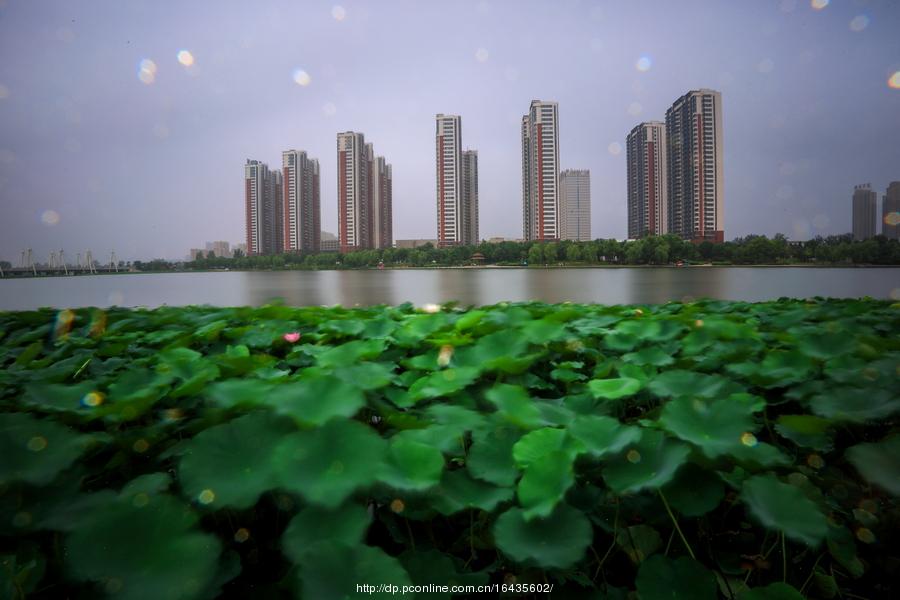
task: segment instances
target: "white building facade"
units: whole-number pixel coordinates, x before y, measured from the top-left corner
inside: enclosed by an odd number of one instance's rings
[[[282,152],[284,228],[284,252],[317,252],[320,247],[320,227],[321,221],[320,198],[320,170],[318,160],[308,158],[306,152],[291,149]]]
[[[555,240],[560,238],[559,217],[559,161],[558,106],[556,102],[532,100],[528,114],[523,116],[521,125],[522,147],[523,237],[526,240]]]
[[[590,226],[591,212],[590,171],[571,169],[562,171],[559,176],[560,196],[560,206],[559,210],[560,222],[560,239],[576,241],[588,241],[592,239]]]
[[[462,199],[463,193],[463,172],[461,138],[461,118],[457,115],[436,114],[436,147],[437,238],[439,247],[458,245],[463,243],[463,229],[464,219]]]

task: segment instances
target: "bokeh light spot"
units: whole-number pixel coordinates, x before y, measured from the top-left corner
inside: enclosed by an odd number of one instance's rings
[[[821,10],[828,6],[831,0],[811,0],[810,4],[813,9],[817,10]]]
[[[149,498],[148,494],[142,492],[135,495],[132,501],[133,506],[138,507],[136,508],[141,508],[145,506],[149,503]]]
[[[439,312],[441,308],[439,304],[430,303],[426,303],[426,304],[422,306],[422,311],[426,313],[431,313],[431,314]]]
[[[454,347],[450,345],[445,345],[441,347],[437,360],[438,365],[442,367],[446,367],[449,363],[452,357],[454,351]]]
[[[810,454],[807,459],[807,464],[811,467],[818,470],[825,466],[825,462],[821,456],[817,454]]]
[[[293,73],[293,79],[296,84],[304,87],[309,85],[311,81],[311,77],[305,70],[301,69],[296,69]]]
[[[234,540],[238,543],[242,543],[248,540],[250,536],[249,530],[245,528],[239,528],[234,535]]]
[[[900,225],[900,212],[893,211],[887,213],[884,217],[884,224],[891,226],[895,226]]]
[[[46,210],[42,213],[41,218],[42,223],[46,225],[51,226],[57,225],[60,221],[60,215],[57,211],[50,209],[51,210]]]
[[[186,67],[190,67],[194,64],[195,60],[191,52],[187,50],[180,50],[177,54],[177,59],[179,63]]]
[[[391,510],[395,513],[402,513],[405,509],[405,504],[402,500],[398,498],[393,500],[390,505]]]
[[[90,407],[91,408],[99,406],[103,403],[104,397],[102,393],[95,391],[91,391],[84,395],[81,401],[81,404],[86,407]]]
[[[858,540],[862,542],[867,544],[871,544],[875,542],[876,538],[873,532],[869,529],[865,527],[861,527],[856,530],[856,536]]]
[[[487,49],[483,48],[478,48],[475,53],[475,57],[478,62],[485,63],[489,58],[489,53]]]
[[[142,59],[139,64],[138,77],[141,82],[147,85],[154,83],[157,72],[157,66],[153,60],[149,59]]]
[[[346,11],[344,7],[339,5],[334,5],[331,12],[333,18],[338,21],[343,21],[346,17]]]
[[[617,142],[613,142],[608,145],[608,151],[610,155],[616,156],[621,154],[622,150],[621,144]]]
[[[753,433],[749,432],[746,432],[741,435],[741,443],[746,446],[750,447],[754,447],[758,444],[757,439]]]
[[[212,503],[215,499],[215,493],[210,489],[203,489],[198,496],[198,501],[204,505],[208,505]]]
[[[649,71],[652,66],[652,60],[650,56],[646,55],[642,55],[635,63],[635,67],[638,71],[645,72]]]
[[[634,449],[630,449],[626,454],[626,458],[630,463],[635,464],[639,463],[641,460],[641,456],[640,452]]]
[[[900,89],[900,71],[897,71],[892,74],[888,80],[888,87],[895,89]]]
[[[864,30],[868,25],[870,21],[869,17],[866,15],[857,15],[850,21],[849,26],[850,30],[854,32],[860,32]]]
[[[133,446],[133,450],[138,453],[144,453],[149,449],[150,445],[145,439],[141,438],[134,442]]]
[[[48,443],[45,437],[41,436],[34,436],[28,441],[27,446],[28,450],[35,452],[39,452],[43,450],[47,447]]]

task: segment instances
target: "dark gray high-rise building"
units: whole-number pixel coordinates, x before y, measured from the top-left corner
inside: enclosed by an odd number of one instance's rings
[[[888,185],[886,193],[883,197],[882,212],[882,233],[889,239],[900,240],[900,181],[893,181]]]
[[[871,184],[862,184],[854,187],[854,191],[852,199],[852,231],[854,240],[863,240],[871,238],[876,235],[876,225],[877,193],[871,189]]]
[[[247,255],[272,254],[281,253],[284,246],[283,232],[282,193],[283,177],[279,171],[270,171],[267,165],[261,161],[247,159],[245,166],[245,202]]]
[[[690,240],[724,242],[724,213],[722,100],[720,92],[706,89],[701,89],[689,92],[674,102],[666,114],[668,231]]]
[[[668,232],[667,173],[667,152],[665,130],[665,125],[657,120],[639,124],[628,134],[626,143],[627,153],[627,184],[628,238],[633,239],[641,238],[648,234],[661,235]]]
[[[462,243],[466,245],[475,245],[479,242],[478,191],[478,155],[476,150],[466,150],[461,153],[462,175]]]

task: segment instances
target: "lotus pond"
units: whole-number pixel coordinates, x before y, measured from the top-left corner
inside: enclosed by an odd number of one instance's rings
[[[877,300],[819,300],[748,303],[707,301],[645,306],[506,304],[464,310],[453,306],[343,308],[184,308],[39,311],[0,314],[0,598],[339,598],[356,596],[357,584],[421,585],[552,584],[554,598],[714,599],[897,597],[895,577],[900,564],[900,444],[896,416],[900,409],[900,306]]]

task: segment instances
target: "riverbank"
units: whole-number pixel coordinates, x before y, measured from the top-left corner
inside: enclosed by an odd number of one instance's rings
[[[357,583],[550,585],[561,598],[592,590],[613,594],[674,586],[694,598],[716,598],[716,589],[797,595],[827,586],[847,596],[890,597],[896,553],[891,525],[897,513],[897,422],[896,373],[900,365],[900,305],[870,300],[784,301],[759,303],[709,301],[632,306],[508,303],[465,310],[434,305],[348,309],[315,307],[96,309],[0,313],[0,501],[10,518],[0,529],[6,563],[23,596],[52,586],[56,595],[96,595],[112,586],[126,597],[178,589],[181,597],[245,596],[261,589],[292,593],[313,588],[351,595]]]

